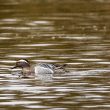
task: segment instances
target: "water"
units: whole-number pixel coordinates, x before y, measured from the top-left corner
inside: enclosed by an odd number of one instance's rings
[[[65,0],[61,1],[55,0],[25,0],[21,1],[15,0],[1,0],[0,3],[0,110],[11,110],[15,108],[17,110],[39,109],[42,110],[87,110],[109,110],[110,108],[110,72],[109,68],[110,62],[110,50],[109,52],[110,44],[110,28],[109,1],[103,0],[91,0],[93,1],[85,0]],[[22,58],[27,58],[31,63],[40,62],[58,63],[62,64],[64,63],[68,64],[67,68],[70,72],[66,74],[57,74],[53,76],[42,76],[37,78],[23,79],[10,74],[9,68],[13,66],[17,60]]]

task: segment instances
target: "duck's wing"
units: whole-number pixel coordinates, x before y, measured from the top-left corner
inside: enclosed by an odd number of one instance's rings
[[[38,66],[39,66],[50,69],[54,69],[56,66],[54,64],[46,63],[39,63]]]
[[[54,68],[56,67],[52,64],[42,63],[40,63],[36,65],[35,68],[35,73],[40,74],[53,74],[54,72]]]
[[[65,68],[66,64],[61,65],[57,64],[43,63],[39,63],[36,68],[36,72],[41,73],[62,73],[66,72]]]

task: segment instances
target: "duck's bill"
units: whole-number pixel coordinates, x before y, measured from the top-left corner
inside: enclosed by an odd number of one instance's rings
[[[16,69],[18,67],[15,66],[10,69]]]

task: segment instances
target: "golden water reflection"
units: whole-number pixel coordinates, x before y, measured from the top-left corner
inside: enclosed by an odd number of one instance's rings
[[[0,1],[0,109],[10,110],[15,109],[26,110],[30,109],[53,110],[70,110],[74,109],[83,110],[110,110],[109,97],[110,80],[109,59],[110,53],[109,49],[110,45],[109,29],[110,21],[109,8],[110,6],[109,1],[103,0],[94,0],[90,1],[80,0],[70,0],[66,1],[52,0],[44,0],[46,1],[38,0],[37,1],[31,0],[9,0],[3,1]],[[27,58],[32,64],[38,62],[60,63],[64,63],[68,64],[67,68],[70,72],[66,74],[43,75],[39,75],[37,78],[23,79],[20,78],[15,75],[10,75],[10,68],[15,64],[16,60],[20,59],[23,58]]]

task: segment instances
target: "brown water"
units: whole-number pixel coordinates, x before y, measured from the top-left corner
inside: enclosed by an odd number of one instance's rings
[[[74,110],[110,110],[110,71],[109,69],[110,61],[110,5],[109,0],[60,0],[0,0],[0,110],[10,110],[14,109],[19,110],[26,110],[30,109],[37,110]],[[70,72],[70,73],[51,76],[45,76],[40,79],[39,78],[33,79],[21,79],[10,74],[9,68],[13,66],[16,60],[20,59],[25,58],[29,59],[33,63],[37,62],[41,62],[64,63],[69,64],[67,68]]]

